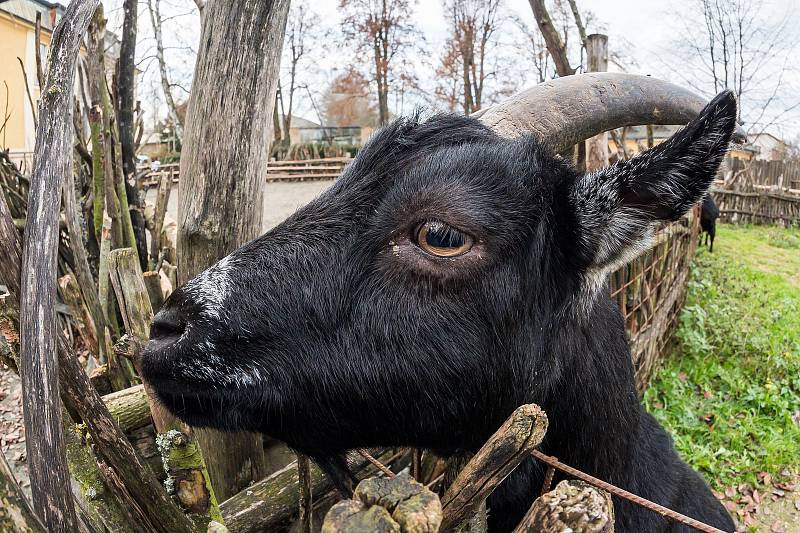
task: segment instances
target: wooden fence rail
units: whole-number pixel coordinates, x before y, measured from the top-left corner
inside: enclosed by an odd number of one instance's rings
[[[785,227],[800,225],[800,195],[791,194],[766,190],[756,190],[751,192],[728,190],[714,188],[711,192],[712,196],[720,211],[720,220],[725,222],[743,224],[773,224]]]
[[[302,160],[270,161],[267,168],[266,178],[268,182],[283,181],[303,181],[332,180],[339,177],[345,166],[353,159],[348,157],[337,157],[331,158]],[[152,170],[144,173],[140,179],[141,187],[146,189],[158,186],[163,176],[168,176],[172,179],[172,183],[179,183],[180,163],[168,163],[160,166],[158,170]]]

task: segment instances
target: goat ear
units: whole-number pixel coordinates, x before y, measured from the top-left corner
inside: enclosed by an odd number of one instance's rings
[[[628,160],[580,177],[573,182],[568,195],[583,265],[592,272],[604,273],[629,260],[647,245],[661,222],[677,220],[705,195],[724,157],[736,125],[737,105],[733,92],[727,91],[715,97],[694,120],[666,141]]]

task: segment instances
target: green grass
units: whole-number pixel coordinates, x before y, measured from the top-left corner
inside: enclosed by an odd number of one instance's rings
[[[776,476],[787,466],[796,473],[800,459],[800,231],[775,228],[719,225],[714,254],[701,249],[693,266],[687,301],[681,315],[673,348],[662,368],[657,372],[645,397],[646,408],[670,431],[683,458],[701,471],[716,490],[742,483],[757,486],[760,471]]]

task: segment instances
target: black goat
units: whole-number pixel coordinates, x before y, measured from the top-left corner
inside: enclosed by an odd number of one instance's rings
[[[446,455],[478,449],[519,404],[538,403],[547,413],[551,424],[541,449],[574,466],[649,499],[730,532],[735,525],[700,476],[679,459],[666,432],[643,409],[637,397],[623,317],[607,292],[606,275],[642,250],[662,222],[676,220],[703,197],[725,153],[735,127],[736,100],[725,91],[671,139],[634,158],[591,174],[580,174],[528,134],[511,140],[499,136],[475,119],[448,115],[396,121],[378,132],[331,188],[270,232],[237,250],[174,292],[154,320],[151,338],[140,363],[144,376],[168,408],[191,425],[263,432],[314,458],[330,474],[340,471],[343,452],[359,446],[414,446]],[[488,502],[491,532],[509,532],[520,520],[542,485],[544,468],[528,459],[495,491]],[[615,499],[618,532],[689,531],[654,513]]]
[[[702,204],[700,217],[701,235],[705,233],[705,244],[708,245],[710,236],[710,244],[709,251],[713,253],[713,248],[716,230],[716,221],[720,214],[720,211],[709,193],[705,197]]]

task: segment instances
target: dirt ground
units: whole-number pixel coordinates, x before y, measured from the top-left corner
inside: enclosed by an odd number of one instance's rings
[[[333,182],[331,179],[322,181],[284,182],[273,182],[267,183],[264,204],[264,232],[275,226],[330,186]],[[177,221],[178,194],[176,185],[171,193],[167,211],[169,217]],[[154,203],[156,191],[154,188],[149,190],[146,198],[149,203]]]

